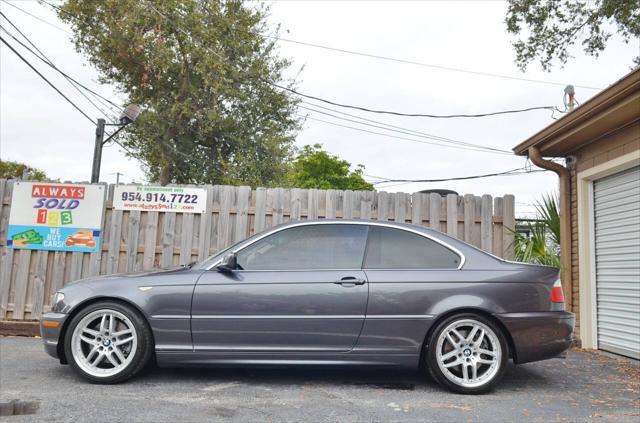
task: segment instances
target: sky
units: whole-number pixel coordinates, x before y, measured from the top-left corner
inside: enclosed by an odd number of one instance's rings
[[[584,55],[579,46],[572,50],[575,57],[565,66],[555,65],[551,72],[543,72],[537,63],[532,63],[524,74],[514,64],[515,55],[504,22],[506,4],[496,1],[442,2],[360,1],[276,1],[271,4],[270,23],[281,26],[281,37],[327,46],[435,65],[558,83],[554,85],[485,76],[345,54],[282,41],[278,42],[278,53],[294,61],[286,76],[299,78],[298,91],[339,102],[371,108],[429,114],[471,114],[552,105],[563,108],[563,85],[576,84],[576,98],[581,104],[599,91],[578,86],[604,88],[628,73],[640,46],[637,40],[626,45],[615,35],[599,58]],[[0,49],[0,157],[4,160],[16,160],[44,170],[52,178],[77,182],[90,180],[95,127],[23,63],[3,44]],[[390,179],[438,179],[492,173],[524,167],[525,158],[437,146],[361,132],[308,119],[297,137],[296,146],[321,143],[326,150],[350,162],[365,165],[365,174]],[[548,110],[470,119],[441,119],[388,116],[345,110],[345,112],[408,129],[504,150],[508,150],[554,121]],[[70,42],[70,28],[60,21],[49,7],[30,0],[3,2],[0,9],[61,69],[95,91],[122,105],[124,97],[111,86],[99,84],[99,75]],[[557,176],[549,171],[521,175],[436,183],[380,184],[375,188],[391,192],[410,192],[438,188],[451,189],[463,194],[502,196],[509,193],[516,196],[516,216],[533,217],[535,201],[557,189]],[[117,145],[107,145],[103,153],[101,181],[114,182],[119,171],[121,182],[145,182],[139,162],[126,156]],[[20,50],[48,78],[93,118],[101,114],[63,79],[27,52]],[[345,125],[359,126],[301,109],[300,114]],[[17,6],[49,23],[45,23],[11,6]]]

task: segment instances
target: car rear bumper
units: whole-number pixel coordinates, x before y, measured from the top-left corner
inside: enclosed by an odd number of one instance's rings
[[[58,343],[60,339],[60,334],[68,314],[56,313],[51,312],[43,314],[40,323],[40,329],[46,353],[55,358],[61,359],[58,352]]]
[[[515,363],[519,364],[547,359],[559,356],[569,349],[573,341],[573,332],[575,324],[575,314],[564,311],[551,311],[549,312],[534,312],[516,313],[496,314],[497,318],[505,325],[511,336],[515,350],[513,357]]]

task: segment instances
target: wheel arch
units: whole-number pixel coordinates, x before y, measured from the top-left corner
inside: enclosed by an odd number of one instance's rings
[[[460,314],[472,313],[482,316],[496,325],[502,332],[507,342],[508,356],[517,362],[515,345],[510,332],[504,324],[490,312],[484,309],[469,307],[464,307],[462,308],[452,309],[437,316],[437,317],[430,326],[424,338],[420,354],[420,365],[423,366],[426,359],[426,353],[429,346],[428,343],[433,333],[439,324],[444,320],[450,317]]]
[[[57,351],[59,359],[62,364],[68,364],[68,361],[65,352],[64,342],[67,330],[71,322],[76,315],[89,306],[97,303],[106,301],[120,303],[131,307],[138,312],[144,321],[149,327],[151,336],[151,340],[154,346],[155,342],[153,331],[146,315],[142,309],[138,305],[131,301],[119,297],[103,296],[97,296],[99,297],[94,297],[77,304],[69,313],[69,314],[65,320],[59,335],[57,346]]]

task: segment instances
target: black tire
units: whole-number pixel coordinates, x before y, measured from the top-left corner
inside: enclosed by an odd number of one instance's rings
[[[473,313],[465,313],[451,316],[439,322],[428,339],[425,363],[428,370],[432,377],[442,386],[456,393],[463,394],[481,394],[492,390],[501,379],[505,371],[509,355],[508,344],[502,331],[493,321],[481,315]],[[493,333],[500,347],[500,359],[495,361],[497,364],[497,369],[491,369],[490,376],[479,386],[464,386],[451,380],[451,371],[448,378],[440,367],[437,354],[438,342],[444,330],[452,324],[464,322],[462,321],[476,321],[490,329]],[[460,355],[460,360],[465,360],[466,355]],[[479,369],[486,369],[488,367],[483,367],[479,364]],[[476,355],[476,353],[472,352],[470,354]],[[453,360],[457,360],[454,355]]]
[[[72,368],[81,376],[92,383],[101,384],[114,384],[126,381],[141,372],[152,360],[154,348],[153,336],[150,328],[147,322],[137,310],[127,304],[114,301],[102,301],[91,304],[83,309],[73,317],[66,331],[64,342],[64,347],[65,355]],[[128,364],[124,367],[116,374],[105,376],[99,376],[93,375],[84,370],[77,360],[73,353],[72,344],[74,331],[78,325],[85,317],[99,310],[109,310],[121,313],[129,319],[135,329],[135,335],[137,342],[136,350]]]

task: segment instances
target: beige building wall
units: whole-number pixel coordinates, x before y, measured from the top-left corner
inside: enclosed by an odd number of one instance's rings
[[[573,302],[571,311],[576,314],[576,329],[575,334],[578,339],[582,339],[581,332],[581,325],[591,316],[581,316],[581,313],[589,313],[592,304],[581,304],[581,287],[584,296],[584,288],[590,286],[590,275],[586,264],[587,258],[583,260],[581,256],[590,253],[591,246],[587,239],[583,239],[581,244],[580,233],[585,231],[586,227],[581,231],[579,215],[588,218],[590,211],[590,204],[587,198],[580,198],[586,196],[585,186],[594,179],[618,171],[625,167],[633,167],[636,156],[640,159],[640,119],[630,125],[612,132],[572,153],[576,158],[575,166],[571,170],[571,231],[572,237],[571,244],[572,258],[571,262]],[[591,333],[587,333],[587,337],[591,341]]]

